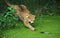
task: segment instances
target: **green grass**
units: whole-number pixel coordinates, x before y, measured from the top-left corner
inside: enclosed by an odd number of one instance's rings
[[[60,16],[48,16],[42,15],[44,16],[37,16],[34,24],[31,24],[37,29],[35,31],[31,31],[31,30],[23,26],[25,25],[22,23],[15,24],[17,25],[17,28],[13,29],[11,29],[3,31],[3,36],[2,34],[3,38],[60,38]],[[43,33],[40,32],[49,32],[49,34]]]

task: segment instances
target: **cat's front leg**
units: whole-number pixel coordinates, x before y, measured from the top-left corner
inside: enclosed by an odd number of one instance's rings
[[[25,26],[34,31],[36,29],[30,25],[27,21],[24,21]]]

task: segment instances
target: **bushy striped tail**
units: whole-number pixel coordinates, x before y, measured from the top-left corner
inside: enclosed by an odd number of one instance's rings
[[[9,1],[5,0],[4,0],[7,5],[10,6],[13,4],[9,3]]]

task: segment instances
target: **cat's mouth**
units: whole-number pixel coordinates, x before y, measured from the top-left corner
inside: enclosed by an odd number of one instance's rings
[[[32,20],[31,23],[34,23]]]
[[[34,21],[30,20],[29,19],[29,23],[34,23]]]
[[[32,21],[28,22],[31,23],[35,23]]]

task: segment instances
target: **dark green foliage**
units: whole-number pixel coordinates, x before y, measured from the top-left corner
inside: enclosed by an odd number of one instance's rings
[[[14,9],[11,9],[11,7],[8,7],[8,10],[11,10],[9,12],[7,11],[1,15],[0,16],[0,29],[9,28],[15,25],[16,25],[16,21],[18,21],[18,17],[13,13],[15,13]]]
[[[29,10],[32,12],[35,13],[35,11],[39,9],[39,10],[42,10],[42,12],[40,12],[40,13],[42,13],[42,14],[47,14],[47,15],[50,15],[51,14],[53,15],[54,14],[54,15],[57,14],[57,15],[60,15],[59,10],[60,10],[60,1],[59,0],[8,0],[11,4],[23,4],[26,5]],[[1,6],[0,7],[2,8],[0,9],[1,11],[3,10],[6,9],[6,3],[4,1],[1,0],[0,3],[1,3]],[[37,12],[39,14],[39,12]],[[2,5],[2,4],[4,4]],[[1,10],[1,9],[3,9]],[[4,7],[5,6],[5,7]]]

